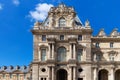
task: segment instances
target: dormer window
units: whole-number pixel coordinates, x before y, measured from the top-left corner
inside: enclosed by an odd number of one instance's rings
[[[64,18],[60,18],[59,21],[59,27],[65,27],[66,25],[66,20]]]

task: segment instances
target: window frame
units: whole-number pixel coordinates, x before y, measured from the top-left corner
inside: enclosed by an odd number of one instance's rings
[[[95,45],[96,48],[100,48],[100,43],[98,41]]]
[[[82,41],[82,35],[78,35],[78,41]]]
[[[96,61],[101,61],[101,54],[96,54]]]
[[[41,48],[41,57],[41,61],[44,61],[42,62],[46,61],[46,59],[47,49],[45,48]],[[42,51],[43,50],[45,50],[45,53],[43,52]],[[43,57],[44,57],[44,58],[43,59]]]
[[[83,54],[83,49],[81,48],[79,49],[77,49],[77,60],[80,61],[81,61],[81,58]],[[80,52],[79,53],[79,51],[80,51]]]
[[[110,48],[113,48],[114,43],[112,42],[110,42]]]
[[[64,40],[64,35],[60,35],[60,40]]]
[[[46,41],[46,35],[42,35],[42,41]]]
[[[114,59],[114,54],[112,53],[109,54],[109,59],[110,61],[114,61],[115,57]]]
[[[67,58],[66,54],[67,56],[67,51],[65,47],[59,47],[57,50],[57,61],[60,62],[65,62]],[[63,51],[59,51],[62,49],[63,49]]]
[[[66,22],[65,17],[64,19],[63,17],[59,19],[59,27],[65,27],[66,26]]]

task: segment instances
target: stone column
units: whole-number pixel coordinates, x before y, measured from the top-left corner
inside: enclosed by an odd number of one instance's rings
[[[108,75],[109,80],[115,80],[115,79],[114,75],[115,77],[114,72],[114,68],[111,68],[110,73],[109,77]]]
[[[33,76],[32,74],[32,80],[39,80],[39,69],[38,64],[33,64],[32,67],[32,72]]]
[[[48,59],[50,59],[51,53],[50,43],[49,46],[48,55]]]
[[[94,59],[92,60],[97,61],[96,58],[96,54],[94,53],[93,57],[94,55]]]
[[[39,61],[41,61],[41,51],[39,51],[38,54]]]
[[[54,59],[54,44],[52,44],[52,59]]]
[[[96,68],[94,68],[94,80],[98,80],[98,69]]]
[[[74,43],[73,46],[73,59],[76,59],[76,48]]]
[[[49,66],[48,69],[48,80],[51,80],[51,70]]]
[[[73,80],[76,80],[76,67],[73,67]]]
[[[72,44],[70,44],[70,50],[69,48],[70,52],[70,59],[72,59]]]
[[[73,76],[72,78],[73,74],[72,67],[70,67],[70,73],[68,74],[70,74],[68,78],[68,79],[73,80]]]
[[[55,76],[54,71],[54,67],[52,67],[52,80],[55,80],[54,77],[55,79],[54,74]]]

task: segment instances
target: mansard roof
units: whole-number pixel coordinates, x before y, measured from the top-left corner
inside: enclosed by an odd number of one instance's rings
[[[56,7],[51,7],[50,12],[49,10],[48,15],[46,19],[45,20],[44,22],[43,20],[43,26],[48,26],[49,22],[50,15],[51,13],[57,16],[62,16],[60,17],[69,16],[69,14],[74,13],[74,18],[73,19],[75,24],[79,26],[82,26],[82,23],[78,16],[77,14],[76,16],[76,13],[73,7],[69,7],[62,3],[63,4],[60,4]]]
[[[29,72],[29,66],[15,66],[17,67],[9,66],[2,66],[0,69],[0,73],[25,73]]]

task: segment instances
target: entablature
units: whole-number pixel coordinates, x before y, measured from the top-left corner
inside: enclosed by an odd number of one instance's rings
[[[92,42],[120,42],[120,38],[114,37],[115,38],[111,37],[93,37],[91,38]]]
[[[92,30],[90,29],[58,29],[54,30],[56,29],[51,30],[47,29],[45,30],[32,30],[32,33],[35,34],[42,34],[40,35],[44,34],[49,35],[50,34],[54,35],[59,34],[65,34],[72,35],[85,34],[92,34]]]

